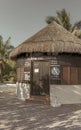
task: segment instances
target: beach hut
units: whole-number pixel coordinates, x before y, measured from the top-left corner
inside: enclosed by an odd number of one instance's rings
[[[60,25],[55,22],[53,22],[38,32],[36,34],[25,41],[13,50],[10,54],[11,59],[15,60],[17,64],[17,94],[19,98],[24,99],[30,99],[35,96],[37,100],[38,98],[39,97],[48,97],[48,100],[49,98],[51,104],[53,105],[57,102],[61,104],[66,104],[81,103],[81,40],[69,32]]]

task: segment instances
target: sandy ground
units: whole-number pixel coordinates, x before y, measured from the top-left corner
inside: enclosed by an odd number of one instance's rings
[[[15,94],[15,91],[9,90],[11,91],[7,90],[9,91],[4,91],[0,92],[0,130],[81,130],[81,104],[67,105],[63,105],[59,107],[55,108],[52,107],[48,105],[38,104],[40,103],[27,102],[29,103],[22,101],[18,100]]]

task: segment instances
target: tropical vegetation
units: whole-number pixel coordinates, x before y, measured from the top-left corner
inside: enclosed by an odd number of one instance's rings
[[[11,81],[11,82],[15,81],[16,75],[15,70],[16,72],[16,66],[15,62],[10,59],[9,56],[10,53],[14,47],[15,46],[12,46],[10,42],[11,38],[10,37],[6,40],[8,41],[5,41],[4,43],[3,38],[4,37],[0,36],[0,82]]]
[[[49,24],[54,21],[55,21],[59,24],[61,25],[69,31],[75,35],[79,38],[81,38],[81,21],[79,21],[73,24],[75,25],[72,26],[70,18],[70,13],[69,13],[64,9],[61,10],[56,12],[57,15],[55,16],[48,16],[46,19],[46,23]]]

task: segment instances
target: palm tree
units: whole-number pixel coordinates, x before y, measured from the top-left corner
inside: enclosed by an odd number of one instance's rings
[[[3,38],[0,34],[0,79],[1,83],[3,80],[3,76],[2,75],[5,65],[5,56],[9,56],[8,55],[6,48],[4,47]]]
[[[3,82],[3,78],[2,73],[4,69],[4,65],[5,67],[3,59],[2,59],[0,55],[0,81]]]
[[[46,23],[50,24],[51,22],[55,21],[59,24],[63,26],[65,28],[70,31],[72,26],[71,25],[70,18],[70,14],[68,13],[67,12],[65,9],[60,10],[62,11],[58,11],[56,12],[57,16],[56,17],[54,16],[48,16],[46,19]]]
[[[73,27],[72,29],[72,33],[77,36],[77,37],[81,39],[81,20],[77,22],[76,22]]]
[[[9,55],[10,51],[14,48],[10,43],[11,38],[9,37],[7,41],[5,42],[3,42],[3,38],[4,37],[0,36],[0,81],[3,82],[3,78],[6,77],[7,80],[9,76],[9,75],[13,77],[14,77],[15,71],[15,63],[9,59]]]
[[[80,31],[81,27],[81,20],[77,22],[73,25],[76,26],[77,26],[77,27]]]
[[[9,37],[5,43],[4,45],[8,52],[10,53],[14,48],[15,47],[11,45],[11,37]]]
[[[72,27],[72,25],[70,19],[70,13],[66,13],[68,12],[64,9],[60,10],[62,11],[58,11],[56,12],[57,16],[56,17],[54,16],[48,16],[46,19],[46,23],[49,24],[53,22],[54,21],[55,21],[59,24],[61,25],[73,34],[79,38],[81,38],[81,21],[76,22]]]

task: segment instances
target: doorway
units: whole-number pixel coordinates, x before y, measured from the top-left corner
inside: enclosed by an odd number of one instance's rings
[[[31,91],[31,95],[35,95],[44,96],[49,95],[49,67],[50,69],[49,62],[47,61],[33,61],[32,66],[32,82]]]

